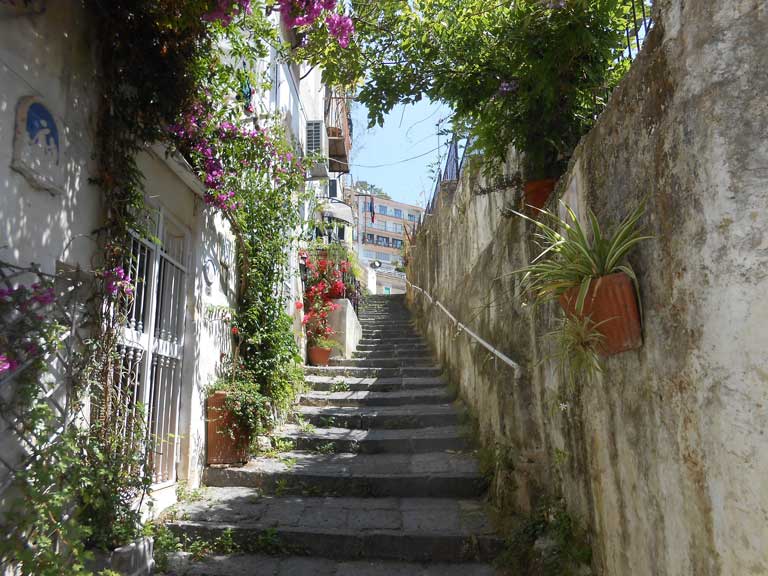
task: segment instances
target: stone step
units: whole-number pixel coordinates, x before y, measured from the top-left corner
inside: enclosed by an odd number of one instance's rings
[[[320,376],[305,376],[305,382],[315,391],[330,391],[345,386],[351,391],[359,391],[363,390],[381,392],[400,390],[415,390],[446,385],[446,380],[441,377],[413,378],[403,377],[379,378],[340,377]]]
[[[207,486],[259,488],[263,494],[361,497],[480,498],[486,490],[486,479],[480,474],[476,460],[472,454],[439,452],[408,454],[322,454],[298,451],[281,453],[279,458],[257,457],[241,467],[207,467],[204,472],[204,482]]]
[[[284,425],[276,434],[281,439],[292,442],[296,450],[323,451],[330,453],[339,453],[343,452],[368,454],[391,453],[417,453],[447,451],[463,451],[469,448],[469,429],[459,426],[431,427],[415,429],[397,429],[393,430],[381,429],[366,430],[338,428],[316,428],[310,431],[297,425]]]
[[[491,565],[480,563],[431,563],[427,564],[391,561],[352,560],[342,561],[317,557],[295,556],[277,556],[244,554],[229,556],[211,556],[200,562],[195,562],[190,553],[174,553],[170,560],[171,569],[165,573],[169,576],[493,576],[497,573]]]
[[[411,318],[411,314],[407,309],[397,306],[391,307],[373,307],[363,308],[360,312],[359,316],[365,317],[368,316],[372,317],[397,318]]]
[[[370,336],[363,336],[357,344],[381,346],[383,344],[387,345],[408,346],[420,345],[426,347],[427,343],[422,336],[393,336],[390,338],[383,338],[379,336],[374,337]]]
[[[448,426],[460,424],[463,417],[463,410],[458,409],[451,404],[423,404],[425,405],[382,407],[328,407],[298,406],[295,411],[305,420],[317,427],[339,427],[353,429],[395,429],[422,428],[434,426]]]
[[[390,321],[382,321],[378,322],[362,321],[361,326],[363,333],[379,331],[401,332],[414,333],[418,333],[417,327],[411,323],[393,323]]]
[[[426,346],[421,347],[395,348],[388,350],[377,349],[369,350],[358,350],[353,353],[353,358],[368,359],[392,359],[412,357],[424,357],[433,358],[430,351]]]
[[[406,367],[415,367],[420,366],[425,367],[434,366],[434,359],[430,356],[421,355],[423,356],[408,356],[392,358],[353,358],[349,359],[341,358],[331,358],[329,362],[329,366],[358,367],[389,368]]]
[[[457,562],[477,560],[489,561],[500,551],[502,542],[495,534],[482,501],[469,499],[453,500],[438,498],[361,498],[351,497],[329,498],[285,496],[275,497],[264,496],[255,489],[237,487],[233,488],[206,488],[202,500],[180,504],[176,520],[167,525],[178,535],[213,541],[228,529],[232,529],[232,539],[243,552],[268,552],[277,550],[302,556],[313,555],[339,560],[364,558],[382,560]]]
[[[341,366],[306,366],[304,369],[306,375],[325,376],[341,376],[364,377],[373,377],[377,378],[388,377],[433,377],[442,375],[442,369],[437,367],[406,366],[398,367],[387,367],[383,368],[369,367]]]
[[[430,350],[428,345],[422,337],[419,342],[399,343],[388,343],[384,342],[380,343],[359,343],[356,349],[358,351],[379,351],[384,352],[388,351],[399,352],[406,352],[412,350],[420,352]]]
[[[416,329],[413,327],[395,328],[386,327],[384,328],[362,328],[362,338],[385,337],[416,337],[420,336]]]
[[[368,391],[338,391],[334,392],[314,391],[304,394],[300,398],[300,404],[306,406],[337,406],[341,407],[358,406],[397,406],[438,403],[443,404],[453,401],[453,397],[448,388],[444,386],[440,387],[411,390],[382,392]]]

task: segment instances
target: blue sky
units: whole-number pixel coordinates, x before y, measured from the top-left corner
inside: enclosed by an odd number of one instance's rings
[[[425,99],[414,105],[398,106],[386,116],[384,126],[367,129],[367,111],[362,104],[353,104],[352,115],[354,127],[354,136],[351,157],[351,174],[353,181],[363,180],[379,186],[395,200],[423,206],[429,199],[434,188],[434,177],[429,168],[438,158],[439,153],[445,154],[445,144],[448,139],[445,135],[438,137],[436,124],[450,115],[450,109]],[[442,127],[449,127],[449,122],[444,121]]]

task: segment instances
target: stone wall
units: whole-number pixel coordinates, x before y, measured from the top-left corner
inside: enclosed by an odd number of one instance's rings
[[[604,374],[576,394],[567,392],[558,374],[552,344],[544,338],[560,314],[553,305],[532,310],[521,305],[518,278],[511,274],[536,254],[531,227],[505,210],[520,205],[515,159],[510,157],[502,184],[487,183],[479,171],[480,158],[472,158],[457,185],[443,186],[436,208],[419,233],[409,270],[409,280],[435,297],[461,321],[521,365],[517,373],[474,344],[418,292],[409,290],[409,299],[428,338],[477,419],[484,442],[498,445],[499,476],[494,488],[501,502],[526,511],[543,495],[562,495],[570,512],[591,527],[595,571],[612,576],[768,575],[768,356],[765,351],[768,336],[768,160],[768,8],[763,0],[655,1],[655,25],[642,52],[590,134],[585,137],[557,191],[583,217],[588,207],[610,228],[647,195],[648,209],[642,223],[654,237],[632,252],[629,259],[638,274],[644,315],[644,347],[606,360]]]

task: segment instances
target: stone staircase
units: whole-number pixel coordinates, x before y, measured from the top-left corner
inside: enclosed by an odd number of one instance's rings
[[[353,360],[334,359],[329,367],[306,367],[306,378],[313,391],[303,394],[298,409],[301,424],[287,425],[278,431],[279,445],[293,448],[274,457],[258,457],[241,467],[209,467],[205,474],[205,499],[183,505],[170,527],[178,533],[214,541],[228,530],[241,553],[177,566],[175,574],[222,576],[258,575],[281,576],[492,576],[494,572],[489,563],[503,546],[490,524],[482,499],[487,486],[469,449],[461,415],[423,339],[415,332],[402,297],[370,297],[359,315],[364,334]]]

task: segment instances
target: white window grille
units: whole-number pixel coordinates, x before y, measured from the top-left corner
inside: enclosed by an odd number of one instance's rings
[[[153,446],[151,461],[153,480],[156,486],[175,482],[179,447],[178,436],[178,418],[180,405],[187,281],[187,262],[189,250],[189,234],[162,210],[157,210],[153,218],[153,230],[160,243],[153,242],[136,236],[132,238],[130,258],[125,264],[133,281],[135,297],[123,333],[124,346],[120,350],[123,366],[117,385],[145,405],[149,438]]]

